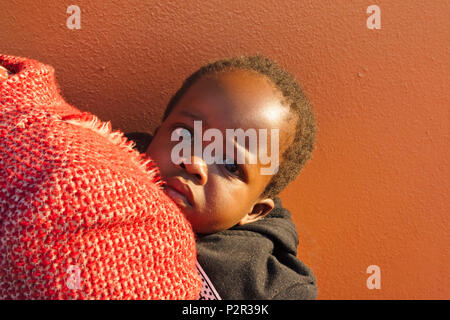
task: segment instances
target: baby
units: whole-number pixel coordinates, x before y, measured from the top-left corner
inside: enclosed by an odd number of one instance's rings
[[[145,140],[146,134],[128,134],[129,138],[137,140],[137,147],[144,151],[158,164],[166,193],[181,209],[191,224],[197,236],[198,260],[222,299],[314,299],[318,295],[314,275],[297,257],[298,238],[289,212],[283,208],[277,195],[294,179],[311,155],[314,142],[315,124],[313,114],[307,99],[293,77],[266,57],[252,56],[220,60],[204,66],[189,77],[171,99],[164,113],[162,124],[156,129],[152,139]],[[199,124],[203,130],[215,129],[215,140],[222,137],[223,141],[214,141],[216,146],[221,145],[215,152],[214,158],[224,161],[213,161],[205,158],[204,153],[183,154],[174,160],[175,151],[182,138],[193,144],[192,150],[206,149],[211,142],[198,131]],[[261,159],[261,148],[271,150],[270,159],[276,156],[277,164],[275,170],[261,170],[267,167],[267,159]],[[251,148],[253,135],[248,133],[255,132],[265,132],[266,136],[259,136],[257,150]],[[227,134],[227,130],[238,130],[248,134],[241,140]],[[241,161],[236,157],[243,154]],[[219,150],[226,150],[222,155]]]

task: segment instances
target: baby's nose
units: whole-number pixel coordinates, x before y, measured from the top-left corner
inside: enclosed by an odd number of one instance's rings
[[[182,161],[180,165],[183,168],[190,174],[194,176],[199,184],[204,185],[206,184],[207,180],[208,170],[207,165],[203,159],[199,157],[195,156],[191,156],[191,157],[190,161]]]

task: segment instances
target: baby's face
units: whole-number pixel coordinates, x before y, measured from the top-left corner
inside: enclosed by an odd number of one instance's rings
[[[227,141],[226,129],[255,129],[257,133],[261,129],[267,129],[267,143],[273,143],[271,136],[271,129],[279,129],[278,144],[279,164],[282,160],[281,156],[287,146],[293,141],[294,123],[288,120],[289,110],[280,99],[281,95],[267,79],[255,73],[239,70],[201,78],[186,92],[159,128],[146,152],[157,164],[166,183],[165,192],[181,209],[191,223],[196,233],[207,234],[228,229],[237,224],[243,224],[258,220],[273,208],[273,200],[259,197],[272,178],[273,174],[261,174],[261,169],[269,165],[261,163],[257,153],[251,152],[248,141],[243,145],[236,144],[236,139],[230,140],[235,157],[240,151],[245,154],[246,163],[236,163],[237,158],[231,159]],[[204,158],[205,153],[194,155],[194,144],[199,141],[194,139],[194,127],[198,128],[201,120],[202,132],[195,132],[200,139],[201,151],[213,142],[202,139],[202,133],[211,128],[217,129],[216,133],[222,133],[223,156],[225,163],[211,162]],[[186,157],[178,164],[174,160],[174,149],[181,141],[171,141],[172,136],[188,135],[190,131],[192,140],[192,156]],[[256,163],[250,163],[250,158],[256,159]]]

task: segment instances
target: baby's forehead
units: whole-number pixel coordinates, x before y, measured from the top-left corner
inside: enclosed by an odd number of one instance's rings
[[[203,80],[213,83],[219,88],[222,88],[223,90],[236,91],[248,90],[250,92],[258,95],[263,92],[267,94],[270,93],[275,96],[283,102],[285,99],[281,91],[273,81],[269,77],[254,70],[248,69],[230,69],[202,76]]]
[[[266,76],[252,70],[229,70],[207,75],[200,78],[194,86],[197,90],[191,90],[195,98],[199,99],[203,98],[212,102],[228,104],[229,108],[228,112],[234,112],[243,113],[247,111],[254,112],[264,108],[269,102],[280,109],[290,109],[289,105],[280,89]]]
[[[232,70],[229,71],[206,75],[199,79],[185,94],[179,102],[174,111],[179,114],[189,117],[195,120],[202,120],[204,128],[216,128],[225,133],[225,129],[241,129],[245,130],[253,129],[257,131],[264,129],[269,132],[273,129],[280,130],[280,146],[285,144],[286,133],[293,130],[290,106],[286,104],[281,93],[267,77],[253,71],[243,70]]]

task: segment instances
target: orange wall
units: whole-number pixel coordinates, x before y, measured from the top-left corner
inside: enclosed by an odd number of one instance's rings
[[[54,66],[64,95],[72,104],[97,114],[104,120],[112,120],[115,127],[125,130],[153,130],[169,98],[187,75],[209,60],[236,54],[263,53],[273,58],[296,75],[314,105],[319,130],[313,159],[295,182],[281,194],[285,206],[293,212],[300,236],[300,255],[317,275],[320,299],[407,299],[450,298],[449,173],[450,67],[449,42],[450,38],[449,1],[330,1],[271,0],[257,1],[121,1],[29,1],[7,0],[0,12],[0,52],[31,57]],[[75,3],[81,8],[81,30],[66,29],[66,8]],[[381,290],[369,290],[366,286],[366,267],[377,264],[381,269]],[[381,30],[368,30],[366,8],[374,3],[381,7]]]

